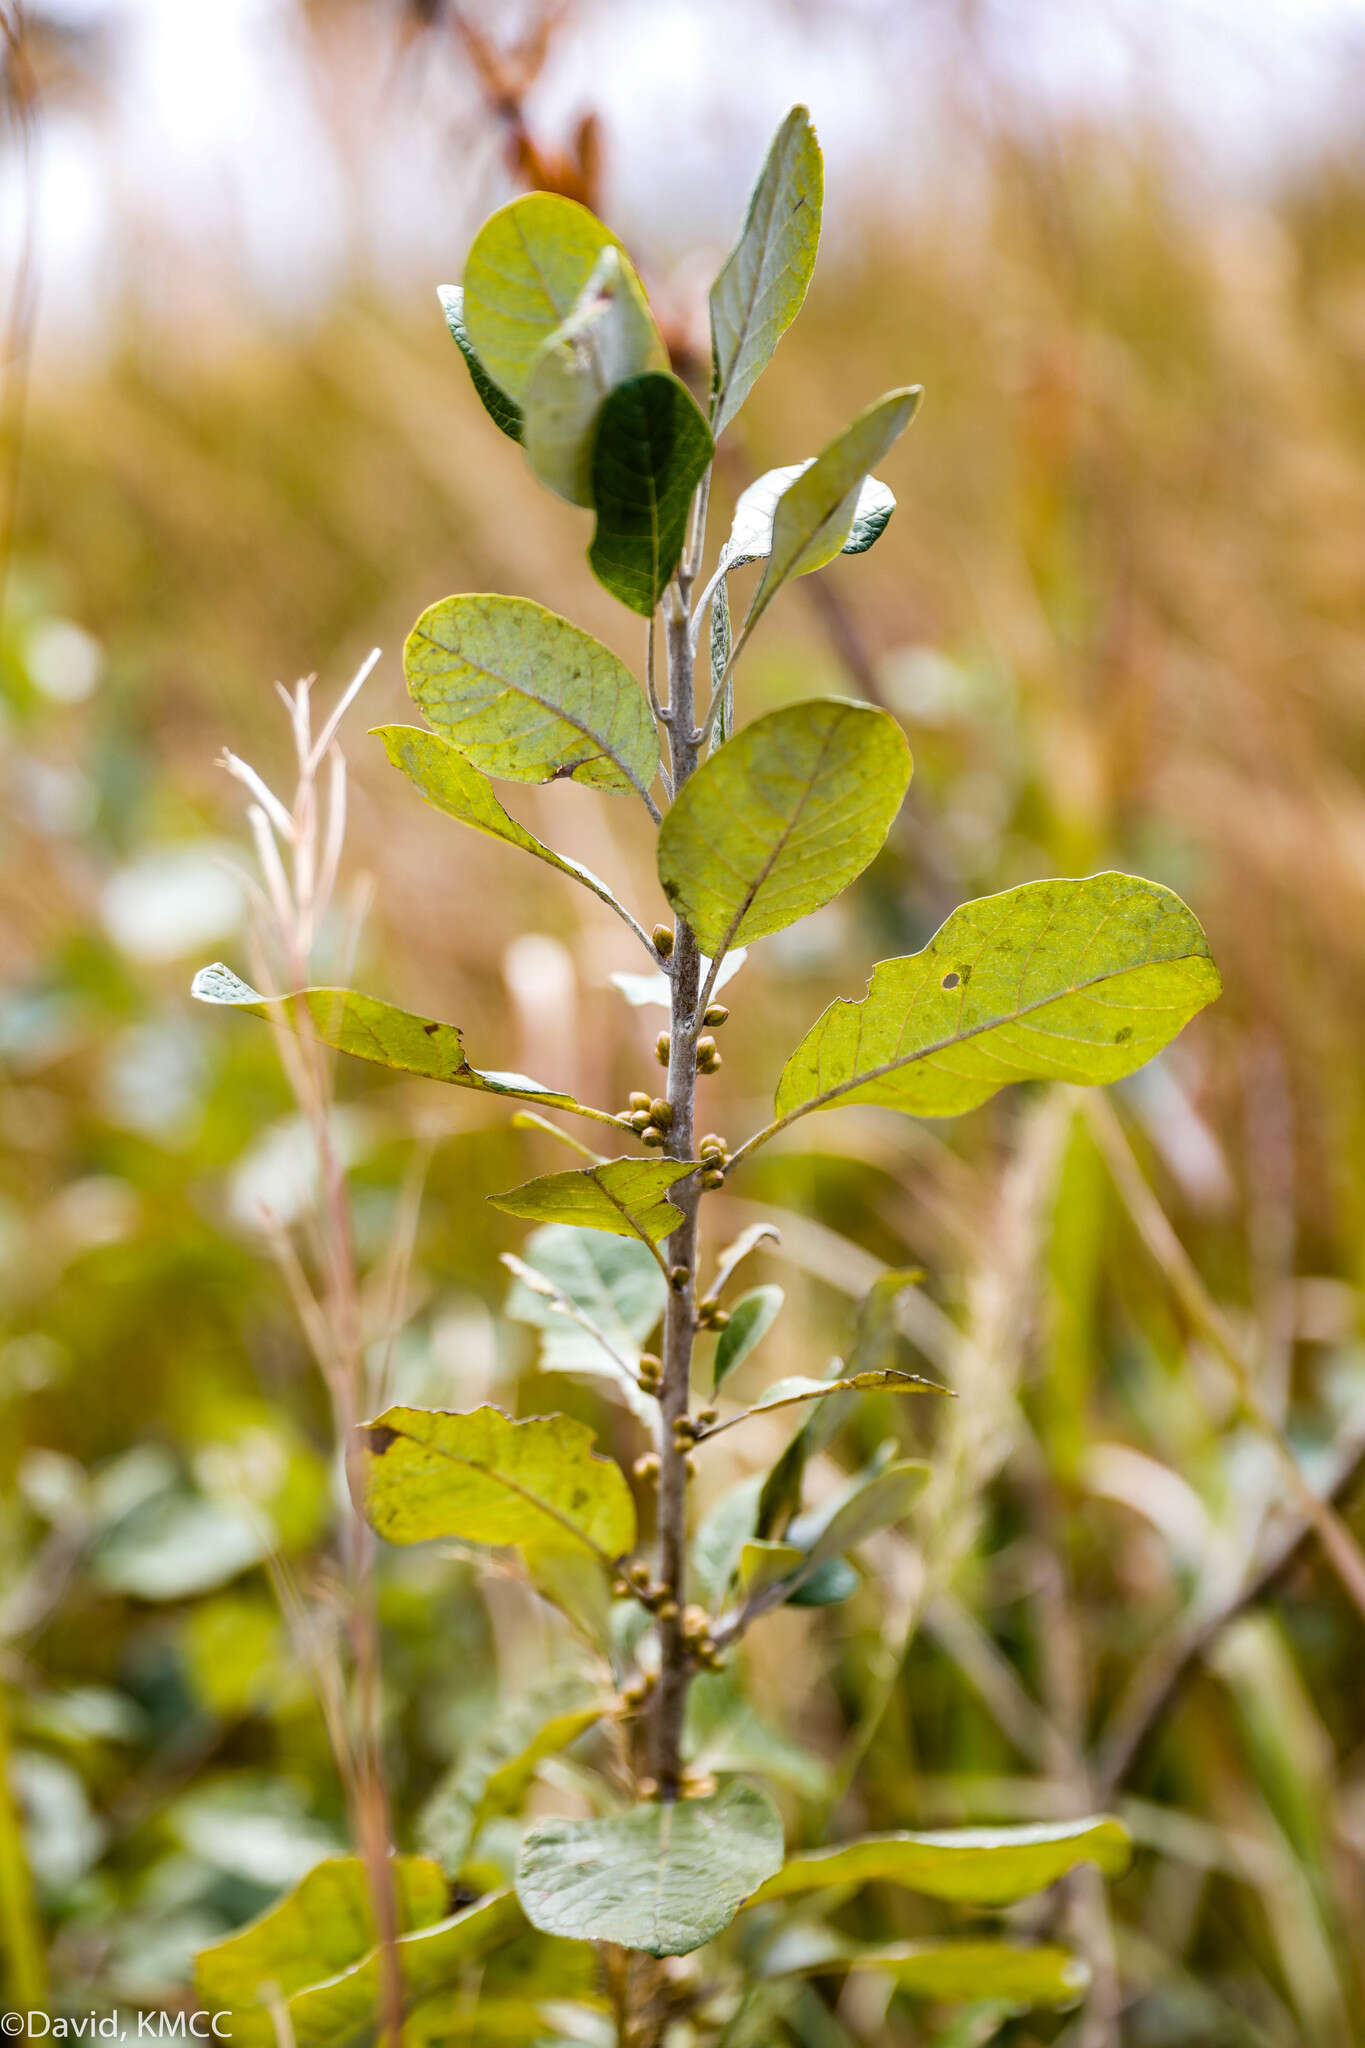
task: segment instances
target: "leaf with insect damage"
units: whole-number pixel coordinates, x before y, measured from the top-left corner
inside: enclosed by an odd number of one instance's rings
[[[1220,993],[1221,983],[1200,924],[1176,895],[1158,884],[1113,872],[1082,879],[1036,882],[967,905],[952,914],[922,953],[878,964],[862,1000],[833,1002],[790,1056],[779,1082],[776,1104],[779,1120],[846,1103],[877,1104],[928,1117],[962,1114],[1010,1083],[1034,1078],[1089,1084],[1116,1081],[1144,1064]]]

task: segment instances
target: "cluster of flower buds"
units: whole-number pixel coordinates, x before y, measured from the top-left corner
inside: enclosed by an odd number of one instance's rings
[[[641,1671],[623,1688],[620,1697],[623,1710],[630,1713],[638,1713],[644,1706],[656,1683],[656,1674],[651,1671]]]
[[[632,1596],[653,1613],[658,1620],[665,1622],[675,1619],[679,1612],[678,1603],[667,1586],[652,1579],[648,1566],[638,1562],[629,1566],[613,1583],[613,1591],[618,1598]]]
[[[699,1668],[714,1671],[723,1668],[722,1660],[711,1633],[711,1616],[698,1605],[689,1605],[684,1609],[682,1619],[682,1632],[685,1646],[692,1660]]]
[[[698,1321],[702,1327],[718,1332],[726,1328],[730,1320],[729,1312],[721,1306],[717,1298],[712,1295],[706,1295],[697,1302]]]
[[[626,1110],[619,1112],[620,1120],[630,1125],[647,1147],[655,1148],[663,1146],[665,1136],[673,1121],[672,1107],[664,1097],[653,1098],[643,1091],[633,1091]]]
[[[663,1369],[661,1359],[652,1353],[641,1353],[639,1360],[637,1374],[638,1384],[643,1392],[657,1396],[662,1384]]]
[[[709,1189],[717,1188],[723,1184],[730,1157],[724,1138],[716,1133],[708,1133],[701,1140],[698,1152],[702,1167],[702,1187]]]
[[[690,1479],[695,1476],[695,1466],[690,1455],[701,1433],[696,1422],[686,1413],[675,1418],[672,1425],[672,1440],[674,1451],[684,1458],[686,1476]]]

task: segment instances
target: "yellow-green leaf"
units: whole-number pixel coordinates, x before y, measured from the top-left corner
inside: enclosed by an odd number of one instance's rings
[[[911,776],[910,752],[898,724],[881,710],[836,699],[815,699],[784,707],[747,725],[703,764],[685,786],[664,819],[658,842],[658,872],[669,901],[691,926],[703,950],[711,955],[784,928],[832,899],[864,869],[881,848]]]
[[[875,1835],[794,1855],[755,1897],[753,1904],[829,1886],[887,1882],[936,1898],[983,1905],[1004,1905],[1045,1889],[1081,1863],[1094,1863],[1106,1877],[1116,1877],[1126,1869],[1132,1849],[1128,1835],[1119,1820],[1091,1815],[1080,1820],[982,1828]]]
[[[520,407],[488,376],[469,338],[463,315],[463,289],[457,286],[438,286],[438,295],[449,330],[465,362],[476,393],[489,416],[505,435],[519,443],[522,438],[522,416]]]
[[[877,1946],[856,1946],[834,1935],[801,1929],[779,1939],[762,1963],[765,1976],[874,1970],[892,1978],[899,1990],[912,1996],[952,2003],[984,2004],[1021,2011],[1037,2007],[1063,2008],[1076,2004],[1091,1979],[1087,1964],[1072,1952],[1054,1944],[1031,1945],[997,1940],[927,1940]]]
[[[531,600],[493,594],[466,594],[449,597],[423,612],[404,645],[404,667],[410,693],[432,724],[487,774],[532,784],[566,776],[604,790],[646,792],[658,772],[658,738],[648,703],[623,661],[590,635]]]
[[[911,421],[923,394],[918,386],[893,391],[866,409],[811,462],[783,492],[776,505],[767,565],[751,603],[748,619],[751,626],[786,582],[821,567],[843,549],[852,536],[863,482]]]
[[[395,1407],[358,1429],[363,1510],[379,1535],[401,1545],[446,1538],[543,1550],[585,1549],[610,1562],[629,1550],[635,1539],[635,1510],[630,1490],[617,1464],[593,1450],[593,1431],[562,1414],[515,1421],[491,1405],[465,1413]]]
[[[739,1556],[739,1580],[742,1593],[749,1598],[793,1576],[804,1562],[804,1553],[796,1546],[777,1539],[751,1539],[744,1544]]]
[[[682,1214],[667,1198],[668,1189],[697,1170],[697,1162],[623,1157],[534,1179],[517,1188],[488,1198],[497,1208],[527,1220],[583,1226],[656,1244],[678,1227]]]
[[[463,314],[471,343],[489,377],[517,404],[524,400],[534,360],[541,346],[572,312],[605,248],[621,249],[616,237],[584,207],[557,194],[531,193],[511,201],[485,221],[470,250],[465,269]]]
[[[690,393],[673,375],[650,373],[619,384],[602,405],[592,451],[590,496],[598,517],[588,559],[597,581],[633,610],[647,618],[653,613],[682,555],[693,492],[715,452],[710,429]]]
[[[429,804],[478,831],[526,852],[580,883],[619,914],[623,908],[609,887],[586,867],[544,844],[504,809],[487,779],[451,741],[417,726],[391,725],[371,729],[382,741],[392,764],[405,774]]]
[[[378,2048],[384,2032],[383,1978],[378,1947],[340,1971],[312,1982],[290,1995],[283,2006],[257,2012],[233,2009],[232,2039],[237,2048],[278,2048],[284,2019],[294,2048]],[[425,2000],[460,1981],[468,1967],[525,1932],[526,1923],[512,1891],[494,1892],[457,1914],[402,1936],[396,1945],[405,1998],[405,2011],[410,2013]],[[215,2009],[201,1990],[200,2001]]]
[[[740,238],[714,282],[710,296],[713,366],[712,420],[717,436],[730,423],[775,350],[778,341],[799,311],[814,270],[819,239],[823,196],[823,160],[807,109],[798,105],[787,115],[772,144],[753,191]]]
[[[745,1899],[780,1866],[783,1850],[781,1821],[766,1795],[741,1781],[709,1797],[665,1803],[649,1802],[604,1819],[543,1821],[529,1829],[523,1840],[516,1877],[517,1893],[528,1919],[543,1931],[585,1940],[608,1941],[656,1955],[684,1954],[701,1946],[728,1925]]]
[[[1036,882],[967,905],[952,914],[923,952],[877,965],[864,998],[833,1003],[793,1052],[779,1080],[776,1103],[780,1120],[849,1102],[879,1104],[922,1116],[951,1116],[973,1108],[1010,1082],[1037,1078],[1085,1084],[1111,1082],[1135,1070],[1169,1042],[1221,989],[1202,928],[1178,897],[1158,884],[1113,872],[1082,879]]]
[[[474,1090],[533,1102],[615,1124],[616,1117],[578,1103],[575,1098],[521,1075],[475,1069],[468,1061],[459,1029],[353,991],[319,987],[276,998],[263,996],[218,962],[197,972],[190,992],[199,1001],[238,1008],[264,1019],[275,1018],[295,1029],[310,1029],[325,1045],[388,1068]]]
[[[334,1975],[364,1957],[377,1941],[365,1867],[359,1857],[334,1857],[318,1864],[282,1899],[232,1935],[200,1952],[195,1961],[195,1987],[208,2010],[231,2010],[237,2019],[254,2007],[263,2014],[268,2002]],[[438,1864],[420,1856],[395,1858],[391,1870],[400,1927],[405,1932],[430,1925],[442,1917],[447,1903],[447,1882]]]
[[[604,248],[582,294],[567,318],[541,345],[533,361],[524,396],[523,440],[530,465],[540,480],[571,503],[590,507],[594,502],[594,455],[599,415],[608,396],[620,384],[666,366],[667,356],[638,283],[616,247]]]

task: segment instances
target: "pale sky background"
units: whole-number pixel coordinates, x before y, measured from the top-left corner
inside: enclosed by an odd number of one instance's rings
[[[978,0],[976,15],[992,57],[988,80],[954,38],[950,0],[581,0],[532,102],[539,129],[558,140],[589,105],[603,113],[608,145],[608,210],[621,230],[666,257],[673,220],[724,247],[772,127],[795,98],[811,104],[826,152],[831,212],[852,211],[879,177],[911,204],[959,203],[972,175],[963,111],[1028,121],[1078,117],[1118,130],[1157,117],[1191,195],[1235,201],[1322,146],[1358,147],[1365,88],[1365,0]],[[40,266],[39,371],[107,344],[127,299],[198,348],[229,341],[246,306],[273,318],[319,319],[336,288],[357,272],[424,292],[435,272],[456,275],[476,220],[510,189],[459,62],[435,36],[402,49],[392,31],[398,8],[355,9],[320,63],[294,0],[49,0],[49,11],[100,34],[91,68],[98,88],[48,110],[41,139],[36,221]],[[23,217],[24,193],[11,156],[0,180],[0,252],[11,265]],[[485,18],[515,19],[513,0],[494,0]]]

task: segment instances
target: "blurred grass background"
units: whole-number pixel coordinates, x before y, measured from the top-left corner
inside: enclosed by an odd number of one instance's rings
[[[542,494],[477,406],[422,274],[391,288],[363,267],[317,311],[286,320],[242,300],[223,335],[158,303],[112,305],[102,347],[25,358],[21,319],[6,368],[11,456],[28,379],[0,649],[0,1148],[3,1645],[17,1789],[58,1992],[73,2007],[180,1998],[191,1948],[265,1902],[343,1828],[322,1730],[262,1572],[261,1513],[325,1614],[329,1481],[321,1400],[253,1213],[306,1208],[310,1183],[268,1033],[190,1007],[189,971],[219,954],[241,967],[238,794],[213,764],[225,744],[274,777],[289,738],[271,683],[316,669],[335,690],[373,642],[385,655],[344,733],[354,781],[346,874],[374,877],[356,979],[399,1002],[460,1021],[476,1062],[530,1071],[609,1105],[648,1080],[657,1015],[626,1008],[607,977],[637,962],[589,899],[442,825],[387,768],[365,725],[405,716],[400,641],[419,608],[454,589],[526,591],[641,659],[641,635],[586,574],[582,517]],[[906,817],[858,892],[752,957],[738,981],[708,1124],[737,1139],[760,1119],[782,1050],[835,992],[856,994],[872,959],[919,946],[956,902],[1039,875],[1128,866],[1179,888],[1206,924],[1227,994],[1116,1106],[1147,1174],[1305,1465],[1325,1485],[1348,1479],[1365,1438],[1365,1060],[1365,163],[1331,135],[1230,193],[1200,176],[1160,123],[1014,118],[963,93],[953,148],[925,177],[844,189],[807,309],[748,408],[722,478],[722,509],[759,469],[808,454],[865,398],[910,378],[927,386],[924,412],[888,472],[901,506],[878,550],[807,580],[763,630],[742,682],[743,712],[819,690],[870,692],[902,718],[917,759]],[[752,1653],[769,1759],[785,1759],[791,1836],[828,1818],[850,1741],[868,1752],[839,1828],[1058,1812],[1086,1803],[1130,1686],[1233,1594],[1280,1526],[1282,1479],[1240,1421],[1229,1381],[1134,1230],[1078,1105],[1043,1093],[1005,1098],[950,1129],[860,1112],[805,1125],[716,1204],[729,1223],[777,1213],[785,1243],[765,1262],[792,1302],[752,1373],[817,1368],[845,1336],[853,1295],[883,1260],[927,1270],[914,1341],[963,1390],[962,1418],[867,1416],[863,1448],[897,1425],[938,1451],[941,1475],[923,1526],[847,1609],[780,1620]],[[1365,1671],[1360,1620],[1307,1547],[1244,1616],[1219,1632],[1111,1787],[1141,1846],[1111,1900],[1126,2044],[1365,2042]],[[345,1125],[362,1255],[378,1266],[420,1157],[426,1186],[396,1370],[414,1399],[572,1404],[633,1455],[629,1420],[534,1374],[527,1332],[498,1319],[514,1228],[481,1200],[553,1158],[478,1104],[347,1071]],[[395,1793],[404,1821],[495,1700],[522,1687],[543,1626],[509,1595],[479,1596],[462,1565],[391,1559],[385,1586]],[[308,62],[354,94],[355,63],[469,66],[442,10],[373,4],[301,13]],[[643,832],[607,800],[559,787],[513,792],[518,816],[619,885],[647,924],[660,912]],[[809,2000],[780,2024],[808,2043],[1081,2039],[1082,2021],[1032,2019],[953,2033],[861,1986]],[[446,172],[466,211],[516,189],[503,128],[468,86]],[[35,122],[98,91],[100,55],[55,17],[34,34]],[[674,218],[634,249],[686,345],[704,295]],[[875,43],[878,22],[837,8],[796,10],[812,51]],[[912,1902],[867,1894],[848,1922],[873,1938],[942,1923]],[[615,107],[586,96],[610,167]],[[574,52],[574,11],[555,23],[547,63]],[[1093,1896],[1046,1908],[1095,1929]],[[720,217],[741,212],[747,158]]]

